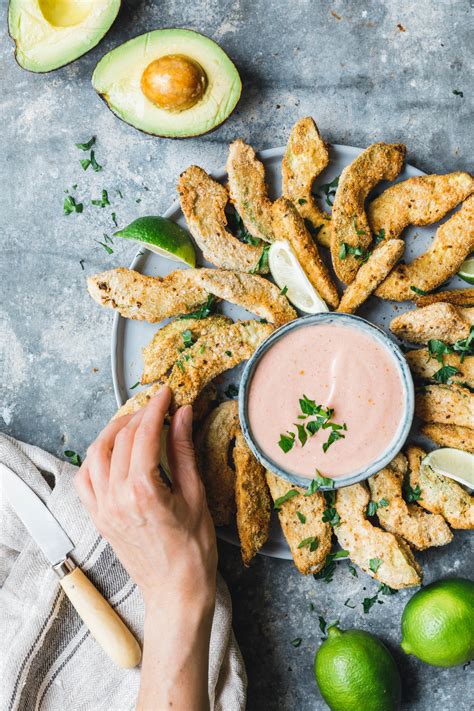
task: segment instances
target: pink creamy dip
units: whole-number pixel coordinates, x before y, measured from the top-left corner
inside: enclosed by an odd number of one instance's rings
[[[381,343],[362,330],[348,325],[321,324],[298,327],[281,337],[262,357],[255,369],[250,385],[248,404],[249,425],[253,437],[267,456],[287,472],[312,479],[317,469],[321,475],[332,478],[345,477],[373,463],[391,444],[400,425],[404,412],[402,381],[394,358]],[[322,406],[334,408],[333,422],[347,425],[344,439],[336,440],[324,454],[322,446],[329,436],[331,429],[320,430],[302,447],[297,438],[294,447],[285,454],[278,444],[281,433],[296,432],[295,423],[303,423],[315,418],[297,419],[301,412],[298,400],[304,395]]]

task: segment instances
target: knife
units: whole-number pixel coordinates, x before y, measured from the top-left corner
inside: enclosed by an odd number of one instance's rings
[[[70,557],[69,553],[74,549],[74,545],[58,522],[46,506],[31,488],[15,473],[0,461],[0,471],[5,495],[11,506],[31,536],[42,551],[59,577],[59,582],[65,593],[92,635],[106,653],[121,668],[133,668],[139,664],[141,657],[141,650],[138,642],[115,611]]]

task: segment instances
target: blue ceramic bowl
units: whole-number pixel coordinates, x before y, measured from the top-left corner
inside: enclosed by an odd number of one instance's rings
[[[279,340],[293,330],[311,325],[336,323],[350,326],[360,329],[374,338],[391,354],[399,373],[404,393],[405,408],[397,431],[390,445],[377,460],[368,467],[355,471],[343,478],[334,479],[334,487],[321,487],[322,489],[337,488],[351,485],[364,480],[381,470],[399,453],[407,438],[412,424],[414,413],[414,385],[407,361],[399,348],[382,329],[357,316],[340,313],[321,313],[300,318],[286,324],[275,331],[259,347],[246,364],[240,384],[239,399],[239,414],[242,430],[250,449],[263,466],[294,485],[307,488],[310,480],[283,469],[266,455],[252,435],[248,417],[248,397],[254,372],[262,356]]]

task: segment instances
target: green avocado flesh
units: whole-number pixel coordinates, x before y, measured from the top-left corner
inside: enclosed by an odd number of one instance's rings
[[[241,83],[237,69],[227,55],[214,41],[196,32],[183,29],[154,30],[137,37],[112,50],[101,59],[93,73],[92,84],[113,112],[121,119],[138,129],[154,135],[177,138],[199,135],[210,131],[227,119],[240,99]],[[141,78],[144,71],[151,62],[167,55],[183,55],[198,63],[205,73],[207,80],[207,87],[203,96],[190,108],[180,111],[170,111],[158,107],[147,98],[141,89]]]
[[[49,72],[73,61],[94,47],[109,30],[119,11],[121,0],[37,0],[10,0],[8,15],[9,32],[16,45],[15,56],[20,66],[32,72]]]

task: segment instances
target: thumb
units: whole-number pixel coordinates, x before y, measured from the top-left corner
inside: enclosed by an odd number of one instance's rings
[[[198,491],[201,485],[200,477],[198,471],[195,452],[192,437],[192,430],[193,416],[192,407],[188,405],[177,410],[172,419],[168,435],[167,446],[167,452],[173,478],[173,485],[179,488],[185,496],[188,494],[192,497]]]

